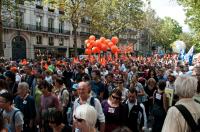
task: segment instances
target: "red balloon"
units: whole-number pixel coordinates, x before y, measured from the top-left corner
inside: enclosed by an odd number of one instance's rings
[[[97,52],[95,53],[100,53],[101,51],[97,46],[96,49]]]
[[[104,43],[106,42],[106,38],[105,37],[101,37],[100,40],[103,44]]]
[[[93,47],[96,47],[96,44],[94,40],[91,40],[90,42]]]
[[[89,42],[89,40],[87,38],[85,41],[85,44],[88,44]]]
[[[112,37],[111,42],[112,40],[113,44],[117,44],[119,40],[118,37]]]
[[[88,43],[87,46],[88,49],[91,49],[93,47],[92,43]]]
[[[109,41],[110,42],[112,41],[110,39],[106,39],[106,41],[105,41],[108,46]]]
[[[101,46],[102,44],[100,40],[96,40],[96,47],[100,48],[101,50]]]
[[[111,52],[114,53],[118,52],[118,47],[115,45],[111,47]]]
[[[102,44],[101,47],[102,52],[103,51],[107,51],[108,47],[106,44]]]
[[[94,40],[95,42],[96,37],[93,35],[92,34],[89,38],[89,40]]]
[[[93,47],[92,49],[92,53],[100,53],[100,49],[97,47]]]
[[[108,45],[110,48],[114,45],[113,42],[109,42]]]
[[[85,49],[85,54],[90,55],[91,55],[92,51],[91,49]]]

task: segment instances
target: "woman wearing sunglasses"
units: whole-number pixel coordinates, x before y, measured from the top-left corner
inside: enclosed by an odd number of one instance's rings
[[[105,116],[105,132],[110,132],[120,126],[121,126],[122,120],[121,120],[123,115],[121,102],[122,94],[121,90],[117,88],[115,89],[111,92],[111,94],[108,99],[103,101],[102,104],[103,111]]]
[[[79,130],[75,130],[75,131],[82,132],[96,132],[95,123],[96,125],[97,117],[97,113],[96,109],[92,106],[88,104],[83,104],[79,106],[78,106],[75,111],[73,116],[74,124],[75,128]]]

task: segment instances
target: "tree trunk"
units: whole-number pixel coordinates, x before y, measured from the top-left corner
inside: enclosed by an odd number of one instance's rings
[[[0,0],[0,57],[3,57],[4,55],[4,48],[2,40],[2,34],[3,36],[2,32],[3,30],[2,19],[1,13],[2,7],[2,0]]]
[[[73,26],[73,31],[74,35],[73,35],[74,49],[74,56],[77,57],[78,56],[77,47],[77,32],[76,34],[77,29],[76,26]]]

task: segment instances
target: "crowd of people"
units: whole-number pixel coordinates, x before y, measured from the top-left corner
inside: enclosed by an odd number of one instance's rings
[[[200,123],[200,60],[195,63],[193,67],[174,59],[169,59],[165,61],[161,60],[159,61],[144,59],[137,60],[128,56],[126,59],[122,58],[102,64],[97,61],[91,61],[87,59],[83,59],[75,62],[67,59],[50,59],[38,61],[39,60],[30,60],[25,63],[4,60],[0,65],[0,132],[67,132],[138,132],[142,131],[165,132],[186,132],[198,129],[198,120]],[[182,106],[188,109],[191,115],[196,124],[192,126],[189,124],[183,113],[179,110],[178,106]],[[167,92],[166,88],[172,92]]]

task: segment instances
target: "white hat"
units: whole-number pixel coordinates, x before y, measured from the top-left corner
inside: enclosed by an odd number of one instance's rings
[[[97,113],[96,109],[92,106],[88,104],[83,104],[81,105],[76,108],[74,116],[79,119],[84,119],[88,124],[89,125],[92,127],[95,127],[96,122],[97,118]]]

